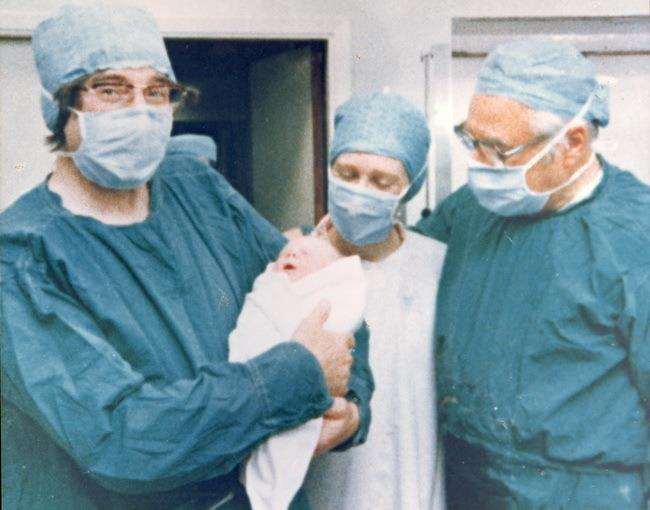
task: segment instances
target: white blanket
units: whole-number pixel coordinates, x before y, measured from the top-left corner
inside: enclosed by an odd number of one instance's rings
[[[339,259],[326,267],[295,282],[291,282],[285,274],[276,272],[272,264],[256,279],[252,291],[247,295],[236,326],[229,338],[230,360],[237,362],[245,361],[267,350],[280,342],[289,340],[302,320],[324,299],[331,303],[330,315],[324,326],[329,331],[352,333],[362,324],[366,291],[364,272],[358,255]],[[316,418],[294,429],[284,431],[268,439],[254,451],[242,467],[240,475],[254,510],[285,510],[302,484],[318,440],[323,418]]]

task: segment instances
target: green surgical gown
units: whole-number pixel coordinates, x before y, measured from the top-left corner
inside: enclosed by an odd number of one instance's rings
[[[650,403],[650,189],[628,172],[621,171],[599,158],[605,177],[590,198],[563,211],[545,217],[503,218],[483,209],[466,186],[456,191],[415,229],[449,244],[438,296],[436,326],[439,415],[446,448],[448,497],[451,508],[565,509],[645,509],[643,493],[648,491],[648,479],[642,473],[649,467]]]
[[[175,156],[165,159],[151,183],[150,216],[143,222],[126,226],[112,226],[68,212],[44,183],[22,197],[0,216],[2,335],[2,445],[3,509],[172,508],[198,508],[227,494],[237,475],[236,467],[254,447],[270,435],[322,414],[332,403],[318,361],[302,345],[288,340],[246,363],[228,363],[228,334],[234,327],[245,296],[256,277],[279,251],[286,240],[228,185],[220,175],[194,159]],[[361,402],[362,426],[347,446],[363,441],[368,427],[372,379],[367,363],[367,344],[360,338],[349,388]]]

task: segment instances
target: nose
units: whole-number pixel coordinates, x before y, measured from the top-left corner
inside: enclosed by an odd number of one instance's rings
[[[143,105],[147,104],[144,94],[144,88],[135,87],[131,90],[131,94],[129,98],[128,105],[131,106],[136,106]]]
[[[358,184],[363,187],[368,188],[372,187],[371,184],[370,177],[367,175],[361,175],[359,178]]]

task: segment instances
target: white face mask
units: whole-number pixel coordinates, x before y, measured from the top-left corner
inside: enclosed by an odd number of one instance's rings
[[[546,146],[524,165],[512,166],[489,166],[477,161],[470,157],[468,166],[469,176],[469,187],[481,205],[487,209],[501,216],[509,216],[532,215],[541,212],[552,194],[567,187],[581,177],[592,164],[595,158],[594,152],[587,162],[574,172],[570,179],[564,183],[550,190],[542,192],[535,192],[529,188],[526,179],[528,171],[553,149],[553,148],[578,121],[580,121],[591,105],[593,94],[573,119],[566,124],[549,142]]]
[[[405,194],[408,188],[398,195],[387,192],[370,189],[357,185],[350,184],[335,176],[330,172],[328,178],[328,211],[337,230],[346,240],[357,246],[361,246],[380,242],[387,238],[395,222],[395,214],[401,199]]]
[[[330,171],[328,175],[328,212],[337,231],[349,242],[357,246],[361,246],[381,242],[387,238],[396,222],[396,214],[398,207],[413,185],[426,170],[426,164],[402,192],[396,195],[389,192],[371,189],[358,185],[349,183],[337,177]]]
[[[86,178],[104,188],[117,189],[133,189],[146,183],[153,175],[164,157],[171,132],[173,116],[171,108],[143,105],[100,112],[81,112],[74,110],[78,117],[81,143],[77,151],[63,154],[71,157],[81,172]]]

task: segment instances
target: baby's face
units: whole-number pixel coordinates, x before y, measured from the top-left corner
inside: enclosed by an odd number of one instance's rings
[[[287,274],[291,281],[295,281],[325,267],[335,260],[340,256],[330,243],[324,239],[311,236],[304,236],[290,240],[280,253],[275,265],[275,270]]]

